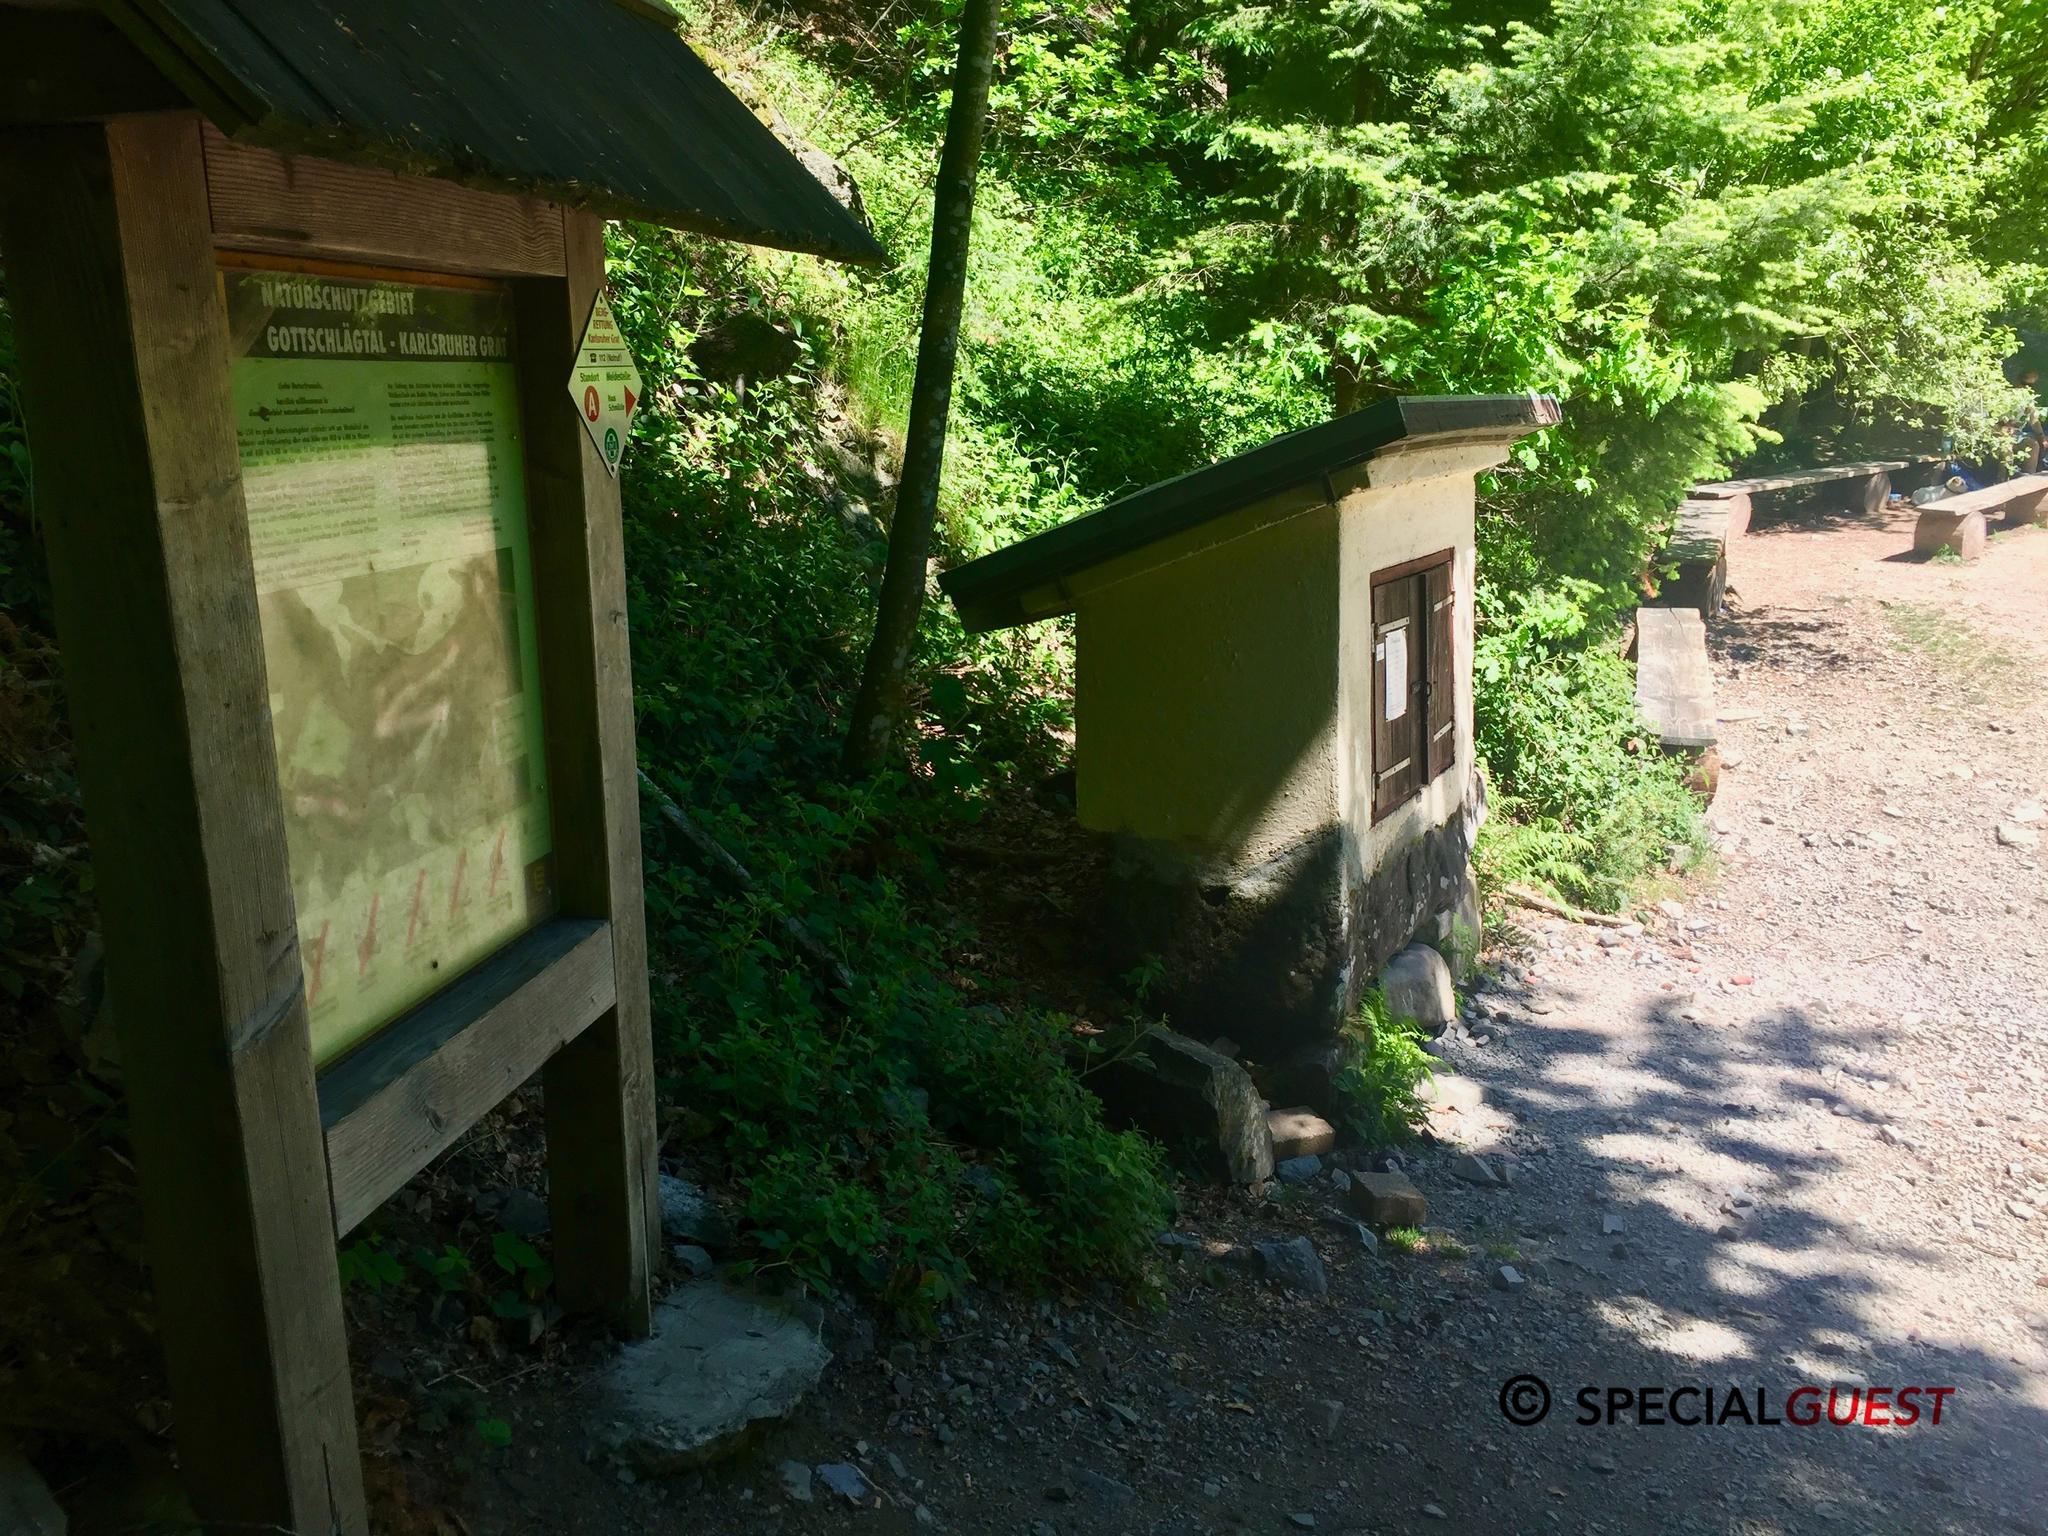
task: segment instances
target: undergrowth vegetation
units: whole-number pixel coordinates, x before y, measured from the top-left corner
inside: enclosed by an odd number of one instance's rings
[[[1442,1065],[1423,1048],[1425,1033],[1413,1019],[1396,1017],[1390,1012],[1383,993],[1375,988],[1367,993],[1347,1027],[1355,1052],[1353,1062],[1338,1077],[1335,1088],[1345,1110],[1345,1128],[1368,1147],[1394,1146],[1413,1139],[1427,1118],[1428,1106],[1421,1096],[1422,1084],[1431,1080]]]
[[[786,1270],[817,1287],[855,1286],[918,1313],[951,1296],[970,1275],[1034,1286],[1062,1273],[1136,1281],[1166,1207],[1157,1149],[1134,1134],[1110,1132],[1067,1062],[1072,1021],[1016,998],[993,998],[959,958],[973,936],[946,919],[938,839],[977,818],[999,785],[1050,768],[1066,707],[1055,660],[1030,638],[970,646],[935,621],[918,762],[907,772],[852,786],[837,780],[837,714],[852,685],[870,613],[875,540],[832,510],[849,496],[845,463],[870,450],[855,424],[836,414],[815,346],[786,374],[740,392],[672,364],[754,284],[735,252],[652,229],[618,228],[611,248],[620,322],[653,367],[626,495],[641,757],[659,790],[748,865],[755,888],[740,900],[721,890],[658,814],[646,817],[647,893],[663,1101],[678,1109],[678,1141],[695,1170],[730,1177],[743,1192],[763,1271]],[[792,952],[783,921],[802,923],[853,972],[852,988],[820,982]]]
[[[1647,741],[1635,705],[1633,668],[1611,647],[1573,645],[1585,625],[1581,610],[1548,594],[1505,596],[1492,594],[1507,615],[1480,633],[1475,660],[1475,737],[1496,785],[1494,804],[1475,853],[1482,885],[1495,890],[1517,883],[1547,886],[1606,911],[1619,907],[1642,875],[1666,862],[1674,844],[1694,855],[1704,852],[1698,802],[1683,783],[1680,765]]]

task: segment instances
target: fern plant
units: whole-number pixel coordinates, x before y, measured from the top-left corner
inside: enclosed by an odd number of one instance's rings
[[[1349,1128],[1369,1147],[1391,1146],[1414,1139],[1429,1110],[1419,1091],[1441,1065],[1422,1047],[1426,1036],[1415,1020],[1393,1017],[1383,994],[1376,988],[1367,994],[1347,1028],[1358,1048],[1352,1063],[1339,1078],[1337,1087]]]

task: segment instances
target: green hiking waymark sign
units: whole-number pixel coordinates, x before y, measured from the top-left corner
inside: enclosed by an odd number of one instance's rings
[[[596,296],[567,389],[610,474],[616,477],[643,388],[641,378],[602,291]]]

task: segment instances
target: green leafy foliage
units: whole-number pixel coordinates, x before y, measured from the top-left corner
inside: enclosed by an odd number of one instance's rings
[[[1665,863],[1673,843],[1702,846],[1697,803],[1682,782],[1682,768],[1647,739],[1635,708],[1633,670],[1616,651],[1580,644],[1587,619],[1578,594],[1569,588],[1492,597],[1511,618],[1480,633],[1475,658],[1475,733],[1479,750],[1493,770],[1494,814],[1482,830],[1476,857],[1483,883],[1493,888],[1519,882],[1551,886],[1574,900],[1607,910],[1619,909],[1638,876]]]
[[[1356,1061],[1338,1078],[1337,1089],[1343,1103],[1348,1128],[1368,1147],[1393,1146],[1412,1140],[1429,1112],[1419,1090],[1442,1066],[1422,1048],[1426,1036],[1415,1020],[1394,1017],[1377,988],[1367,994],[1347,1028],[1356,1050]]]
[[[340,1278],[345,1287],[359,1286],[375,1294],[404,1285],[406,1278],[406,1269],[401,1259],[380,1242],[372,1239],[361,1239],[340,1251]]]
[[[719,889],[657,816],[648,816],[646,887],[664,1097],[685,1111],[692,1164],[741,1184],[760,1271],[786,1271],[819,1288],[856,1287],[920,1315],[976,1276],[1031,1285],[1060,1270],[1138,1280],[1166,1206],[1156,1149],[1136,1136],[1110,1133],[1068,1065],[1069,1021],[1018,999],[993,1000],[959,962],[974,936],[946,917],[937,840],[979,816],[991,793],[1056,761],[1048,727],[1065,722],[1060,654],[1029,638],[969,643],[943,609],[929,614],[918,756],[910,774],[852,786],[836,781],[837,725],[869,621],[874,546],[828,509],[839,486],[822,461],[850,450],[820,433],[827,390],[815,331],[795,372],[740,393],[675,367],[696,327],[715,322],[709,294],[741,292],[788,318],[734,253],[646,229],[621,228],[612,248],[616,310],[649,368],[649,412],[638,432],[627,491],[629,572],[642,758],[660,788],[748,866],[756,887],[744,901]],[[826,989],[791,950],[786,919],[801,921],[853,971],[855,987]]]
[[[1016,17],[1002,68],[963,348],[955,550],[969,555],[1048,519],[1386,393],[1545,390],[1563,399],[1565,423],[1532,439],[1480,487],[1482,738],[1502,807],[1487,866],[1608,906],[1695,821],[1669,767],[1638,750],[1618,664],[1604,658],[1685,493],[1743,461],[1815,461],[1939,443],[1995,458],[2024,402],[2001,373],[2015,322],[2040,325],[2039,162],[2040,6],[1927,0],[1828,0],[1733,8],[1703,0],[1454,6],[1439,0],[1276,6],[1251,0],[1059,0]],[[939,118],[955,0],[858,5],[840,26],[779,6],[705,5],[697,19],[757,66],[793,117],[827,143],[843,133],[893,248],[914,253],[924,233],[915,211]],[[884,276],[838,294],[859,355],[908,356],[915,284]],[[756,48],[768,12],[798,22],[808,51]],[[981,444],[1003,444],[1025,461],[997,481],[983,478]]]

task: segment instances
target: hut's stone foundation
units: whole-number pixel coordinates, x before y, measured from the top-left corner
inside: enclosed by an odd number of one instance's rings
[[[1244,872],[1220,879],[1207,875],[1175,847],[1124,835],[1115,840],[1104,893],[1102,934],[1111,966],[1122,972],[1155,955],[1164,964],[1164,979],[1154,996],[1176,1029],[1204,1041],[1225,1037],[1267,1072],[1282,1076],[1323,1058],[1333,1058],[1306,1076],[1328,1077],[1342,1026],[1389,958],[1417,939],[1451,950],[1469,949],[1477,935],[1468,859],[1485,806],[1483,781],[1475,774],[1465,800],[1450,817],[1389,851],[1368,870],[1349,825],[1332,825]],[[1295,1098],[1313,1102],[1316,1094],[1297,1091]]]

